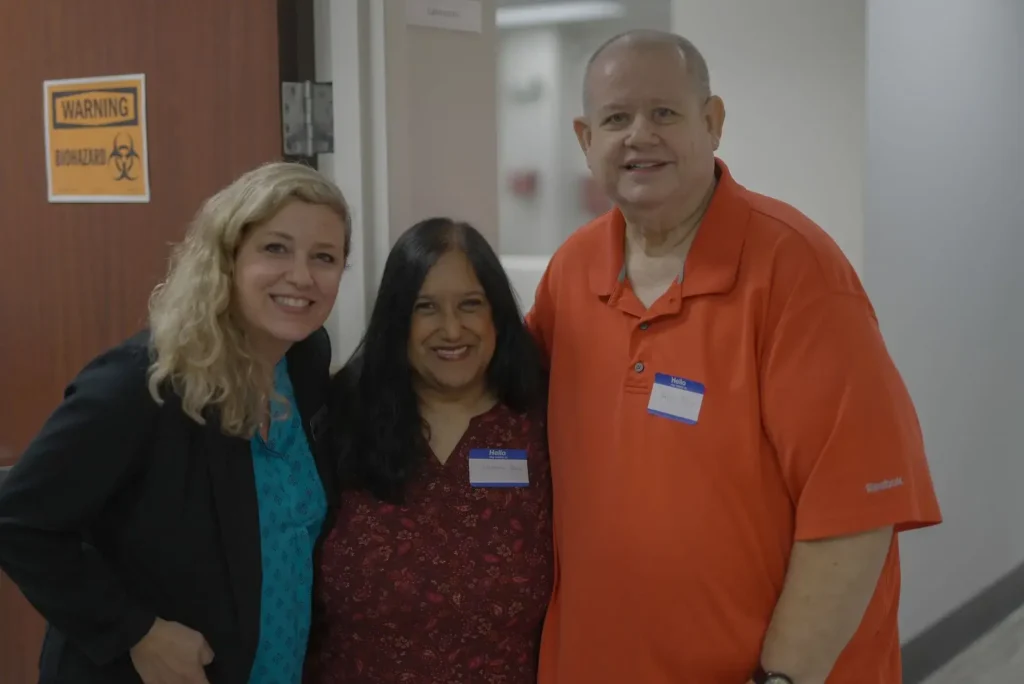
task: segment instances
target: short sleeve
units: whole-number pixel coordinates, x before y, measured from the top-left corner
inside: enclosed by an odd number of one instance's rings
[[[554,324],[554,316],[555,300],[552,290],[553,270],[556,259],[552,259],[545,270],[536,289],[533,305],[525,318],[527,328],[533,336],[541,350],[546,364],[551,355]]]
[[[891,525],[900,531],[942,522],[927,464],[921,430],[910,395],[886,348],[870,303],[864,295],[852,291],[795,298],[768,332],[762,358],[762,411],[766,432],[775,449],[786,485],[796,506],[796,539],[803,541],[849,535]]]

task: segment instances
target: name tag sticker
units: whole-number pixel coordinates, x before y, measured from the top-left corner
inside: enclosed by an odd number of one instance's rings
[[[475,487],[521,487],[529,485],[527,451],[519,449],[495,449],[479,448],[470,450],[469,459],[469,470],[470,484]]]
[[[648,405],[648,413],[692,425],[697,423],[705,392],[705,388],[701,383],[661,373],[656,373]]]

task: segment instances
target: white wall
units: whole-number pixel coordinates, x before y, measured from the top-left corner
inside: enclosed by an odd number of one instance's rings
[[[1020,266],[1024,248],[1024,48],[1024,2],[1013,0],[869,0],[866,283],[878,311],[884,335],[912,393],[922,421],[932,469],[945,519],[943,526],[903,537],[904,578],[902,625],[905,638],[912,636],[1024,561],[1024,454],[1022,429],[1024,372],[1024,272]]]
[[[359,31],[362,13],[360,6],[353,2],[342,4],[328,0],[316,0],[314,4],[316,80],[334,83],[334,111],[335,153],[319,155],[317,168],[339,185],[346,197],[352,216],[352,242],[347,270],[343,276],[337,300],[326,325],[332,341],[332,365],[343,364],[362,338],[368,309],[367,284],[367,247],[373,244],[366,239],[371,225],[368,220],[371,216],[369,185],[364,181],[369,145],[365,143],[370,129],[364,125],[363,98],[359,97],[363,76]]]
[[[863,265],[863,193],[865,122],[865,0],[774,0],[765,3],[748,0],[673,0],[672,30],[694,41],[709,63],[713,91],[724,98],[727,113],[721,155],[740,184],[791,203],[815,221],[833,237],[858,271]]]
[[[499,35],[498,103],[499,157],[499,202],[500,248],[503,253],[522,254],[552,253],[557,246],[562,229],[559,223],[560,182],[562,173],[559,146],[563,126],[560,99],[563,86],[560,78],[561,40],[556,27],[502,31]],[[534,196],[518,196],[509,185],[511,173],[537,173],[536,187]]]

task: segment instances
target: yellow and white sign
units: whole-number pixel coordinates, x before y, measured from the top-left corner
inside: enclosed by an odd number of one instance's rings
[[[146,119],[145,75],[139,74],[105,77],[44,81],[44,86],[48,195],[50,202],[89,202],[93,203],[148,202],[150,197]]]

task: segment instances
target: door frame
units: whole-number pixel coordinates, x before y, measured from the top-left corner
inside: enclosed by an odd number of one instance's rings
[[[352,237],[349,259],[334,308],[326,324],[332,343],[332,367],[336,370],[347,360],[360,341],[372,307],[384,261],[376,257],[381,244],[385,258],[389,248],[386,175],[381,183],[377,166],[386,163],[386,149],[382,135],[387,114],[382,107],[375,107],[372,95],[375,83],[384,83],[376,74],[384,64],[371,56],[371,15],[381,0],[311,0],[312,36],[308,43],[313,46],[313,80],[333,83],[334,153],[318,155],[317,168],[339,185],[350,206]],[[383,204],[377,198],[383,193]]]

